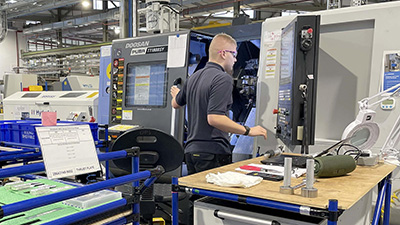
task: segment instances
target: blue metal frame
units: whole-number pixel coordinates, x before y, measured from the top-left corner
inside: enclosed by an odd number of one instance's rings
[[[43,156],[42,155],[41,153],[31,153],[25,154],[26,153],[22,154],[16,154],[4,156],[0,157],[0,161],[7,161],[21,159],[38,158]]]
[[[45,167],[44,163],[35,163],[33,164],[9,168],[1,169],[0,170],[0,178],[3,178],[31,173],[32,173],[45,171]],[[122,151],[117,151],[113,152],[98,154],[98,157],[99,161],[105,161],[123,158],[127,157],[127,154],[125,150],[120,150]]]
[[[392,181],[391,180],[392,173],[389,174],[389,175],[378,184],[378,195],[375,207],[373,219],[371,224],[374,225],[378,225],[380,220],[381,214],[381,210],[384,202],[384,205],[383,225],[389,225],[390,214],[391,194]]]
[[[105,130],[105,134],[104,132],[106,142],[105,148],[105,152],[108,153],[109,149],[108,142],[108,125],[106,125]],[[109,167],[109,163],[107,160],[105,163],[106,170],[106,174],[105,175],[107,181],[109,178],[109,172],[110,174]]]
[[[84,195],[92,192],[99,191],[104,189],[113,187],[135,181],[151,177],[151,171],[144,171],[137,173],[116,178],[92,184],[85,186],[63,191],[61,192],[38,197],[36,198],[26,200],[1,206],[4,214],[2,215],[6,216],[25,211],[35,208],[54,203],[62,201],[68,199]]]
[[[207,196],[226,200],[235,201],[246,202],[248,204],[266,207],[297,213],[300,213],[300,208],[304,207],[304,206],[281,202],[257,198],[249,197],[245,197],[233,194],[213,191],[206,190],[194,188],[188,188],[192,194]],[[391,179],[392,173],[391,173],[380,182],[378,187],[379,191],[374,214],[372,225],[377,225],[379,221],[381,208],[384,200],[385,200],[384,216],[383,225],[389,225],[390,210],[391,190]],[[336,225],[339,215],[338,205],[338,201],[334,199],[330,199],[328,207],[328,225]],[[178,225],[178,200],[177,193],[173,192],[172,203],[172,225]],[[178,185],[178,179],[173,177],[172,181],[172,185]]]
[[[178,192],[174,191],[172,191],[172,225],[178,225],[179,221],[178,214],[179,216],[178,209],[179,211],[178,206]],[[173,177],[172,180],[172,186],[174,186],[178,185],[178,179],[177,177]]]
[[[33,148],[41,150],[39,149],[41,149],[40,145],[26,144],[21,143],[13,142],[0,141],[0,144],[6,146],[11,146],[15,147],[15,146],[20,147]],[[97,145],[96,143],[95,146],[96,148],[103,147],[105,146],[102,144],[106,143],[102,141],[97,141]]]
[[[132,159],[132,172],[134,173],[138,173],[139,171],[139,158],[138,156],[134,156]],[[135,215],[136,214],[140,214],[140,204],[141,203],[137,202],[133,204],[133,209],[132,213]],[[138,188],[140,184],[139,185],[139,181],[134,181],[132,184],[134,190]],[[133,221],[133,225],[140,225],[139,221]]]
[[[329,200],[329,204],[328,207],[329,213],[333,213],[334,215],[338,215],[337,216],[334,221],[333,221],[329,219],[328,218],[328,223],[326,224],[331,225],[335,225],[337,224],[337,220],[339,215],[337,214],[338,212],[338,201],[336,200]]]
[[[24,150],[14,151],[6,151],[0,152],[0,155],[1,157],[11,155],[17,154],[32,153],[37,152],[36,150],[32,149],[24,149],[26,150],[22,149]]]

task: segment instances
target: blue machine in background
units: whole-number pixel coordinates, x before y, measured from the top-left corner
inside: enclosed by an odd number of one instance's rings
[[[110,97],[109,96],[110,91],[109,90],[110,83],[111,63],[111,51],[112,47],[113,46],[109,45],[107,46],[103,46],[100,48],[101,52],[100,60],[99,89],[99,94],[98,117],[98,121],[96,121],[100,124],[108,124],[109,120]]]

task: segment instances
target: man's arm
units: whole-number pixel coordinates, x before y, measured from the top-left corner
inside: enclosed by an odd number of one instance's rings
[[[208,123],[212,126],[216,128],[225,132],[238,134],[243,135],[246,131],[245,127],[235,122],[226,116],[224,115],[212,114],[208,114],[207,117]],[[263,136],[265,140],[266,138],[267,140],[267,132],[263,127],[259,126],[251,127],[248,136]]]
[[[173,108],[178,109],[181,107],[179,104],[178,105],[175,99],[177,94],[179,93],[180,89],[178,87],[174,86],[172,86],[170,90],[170,93],[172,97],[171,104]]]

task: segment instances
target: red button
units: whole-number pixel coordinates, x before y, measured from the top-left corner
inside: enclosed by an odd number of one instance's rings
[[[279,112],[279,110],[277,109],[273,109],[273,114],[278,114]]]
[[[310,27],[307,31],[307,33],[311,34],[313,31],[312,27],[311,29]]]

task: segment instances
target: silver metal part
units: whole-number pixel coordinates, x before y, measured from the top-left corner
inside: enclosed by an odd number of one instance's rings
[[[313,188],[314,178],[314,159],[307,159],[306,163],[306,187],[307,189],[311,189]]]
[[[318,190],[316,188],[312,188],[310,189],[305,187],[301,189],[301,195],[304,197],[310,198],[314,198],[318,196]]]
[[[304,206],[300,206],[300,214],[305,215],[310,215],[310,211],[311,211],[310,207]]]
[[[224,212],[217,210],[214,213],[215,216],[221,219],[226,219],[243,223],[250,224],[269,225],[274,224],[274,221],[255,218],[247,216],[241,215],[236,214],[228,212]]]
[[[283,186],[286,187],[290,187],[291,183],[291,179],[292,163],[292,158],[286,157],[284,160],[284,181]]]
[[[281,186],[280,187],[280,193],[284,194],[288,194],[293,195],[294,193],[294,189],[292,187],[288,186],[289,187]]]

